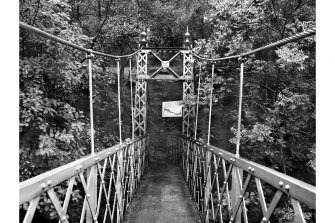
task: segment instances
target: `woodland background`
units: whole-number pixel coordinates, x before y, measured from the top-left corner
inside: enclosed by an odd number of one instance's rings
[[[121,55],[131,53],[137,50],[139,33],[147,29],[149,46],[182,46],[184,34],[188,25],[195,51],[204,56],[222,57],[242,53],[303,31],[315,26],[315,0],[245,0],[241,1],[229,0],[224,1],[214,0],[202,1],[196,0],[20,0],[19,11],[19,20],[79,45],[106,53]],[[245,64],[245,74],[243,103],[241,156],[315,185],[315,107],[315,84],[316,80],[315,63],[315,37],[310,37],[278,48],[260,52],[248,59]],[[59,44],[32,35],[20,29],[19,76],[20,136],[20,182],[90,153],[88,70],[85,54]],[[216,63],[214,84],[211,143],[234,153],[238,102],[239,63],[235,60]],[[95,141],[96,149],[100,150],[118,143],[117,85],[115,71],[115,61],[97,57],[93,60]],[[208,110],[211,76],[211,64],[202,63],[202,85],[200,91],[199,137],[207,139]],[[127,69],[127,59],[121,61],[121,68],[123,139],[131,137],[130,85]],[[195,63],[195,75],[199,73],[199,64]],[[283,215],[281,222],[285,222],[287,215]],[[197,75],[194,81],[197,88]]]

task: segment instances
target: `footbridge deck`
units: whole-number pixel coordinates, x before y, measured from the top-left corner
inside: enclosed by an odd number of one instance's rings
[[[141,182],[139,189],[130,205],[125,217],[124,222],[129,223],[145,223],[149,222],[166,223],[194,223],[201,222],[200,217],[196,209],[196,207],[189,192],[183,176],[182,171],[179,165],[173,164],[170,162],[159,162],[150,162],[148,169]]]

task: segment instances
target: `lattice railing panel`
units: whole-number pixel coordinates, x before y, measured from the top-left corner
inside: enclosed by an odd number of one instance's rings
[[[150,133],[150,147],[148,151],[149,153],[149,157],[150,161],[157,162],[163,161],[164,163],[167,159],[170,162],[178,164],[181,162],[181,147],[182,149],[181,143],[181,139],[179,133],[178,135],[174,133]]]
[[[130,141],[95,154],[50,171],[20,183],[20,205],[28,206],[23,222],[32,222],[35,213],[37,209],[50,215],[55,214],[53,218],[59,219],[59,222],[122,222],[124,213],[132,199],[135,191],[138,187],[146,162],[147,137],[143,137],[135,141]],[[70,212],[78,212],[78,216],[73,216]],[[69,210],[70,207],[77,206],[76,210]],[[47,206],[42,203],[49,200],[49,205]],[[81,215],[79,208],[81,208]]]
[[[181,143],[182,147],[182,167],[187,184],[204,222],[275,222],[272,220],[281,218],[280,214],[285,213],[291,216],[291,220],[297,222],[313,222],[311,215],[315,210],[315,187],[261,165],[236,157],[232,154],[215,147],[206,145],[188,137],[184,137]],[[248,210],[253,209],[258,208],[258,214],[251,215]]]
[[[173,162],[175,163],[179,163],[181,159],[181,152],[180,154],[181,148],[180,143],[180,139],[179,135],[169,134],[165,134],[165,138],[166,148],[168,155],[168,159]]]

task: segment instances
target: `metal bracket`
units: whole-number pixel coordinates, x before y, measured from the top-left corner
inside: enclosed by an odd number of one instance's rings
[[[162,65],[160,65],[164,68],[169,68],[169,61],[162,61]]]

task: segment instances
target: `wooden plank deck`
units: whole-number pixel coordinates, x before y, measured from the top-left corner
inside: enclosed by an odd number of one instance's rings
[[[167,162],[156,162],[158,161],[150,163],[143,178],[139,189],[130,205],[125,217],[124,222],[131,223],[194,223],[201,222],[198,212],[189,192],[181,170],[179,166]]]

